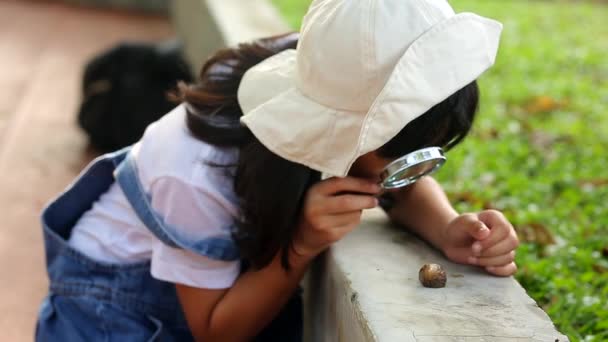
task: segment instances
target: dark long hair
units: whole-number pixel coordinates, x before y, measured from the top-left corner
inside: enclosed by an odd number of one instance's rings
[[[305,166],[285,160],[270,151],[245,127],[240,125],[239,119],[243,114],[238,102],[237,93],[240,81],[247,70],[262,61],[284,50],[297,48],[298,34],[291,33],[283,35],[262,39],[233,48],[221,50],[209,59],[202,68],[197,83],[190,85],[180,84],[177,93],[179,100],[187,102],[194,110],[188,110],[187,124],[193,136],[207,143],[221,147],[238,147],[240,151],[237,165],[229,166],[234,168],[234,181],[235,191],[240,200],[241,216],[237,223],[238,230],[234,235],[243,258],[256,268],[262,268],[269,264],[277,252],[282,251],[282,267],[289,269],[288,255],[299,217],[305,192],[320,179],[320,173]],[[478,106],[478,87],[474,81],[410,123],[395,137],[379,149],[379,155],[386,158],[396,158],[422,147],[431,146],[442,146],[446,149],[450,149],[461,141],[470,130]]]

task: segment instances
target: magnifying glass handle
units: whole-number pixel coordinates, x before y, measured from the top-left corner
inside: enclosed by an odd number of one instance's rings
[[[393,194],[389,192],[385,191],[379,195],[378,198],[379,202],[379,206],[385,211],[387,212],[391,210],[395,205],[396,204],[396,200]]]

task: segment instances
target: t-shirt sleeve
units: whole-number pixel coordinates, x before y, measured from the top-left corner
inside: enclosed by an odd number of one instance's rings
[[[219,191],[189,184],[175,177],[166,176],[157,179],[150,185],[150,193],[152,200],[152,207],[163,218],[165,223],[178,230],[181,234],[201,240],[210,237],[232,238],[228,227],[232,226],[234,207]],[[229,261],[215,260],[188,250],[173,248],[158,240],[152,248],[151,273],[154,278],[161,280],[199,288],[214,289],[222,289],[231,287],[238,277],[240,270],[240,261]]]

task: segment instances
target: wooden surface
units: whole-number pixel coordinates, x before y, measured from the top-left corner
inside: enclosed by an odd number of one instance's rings
[[[0,327],[3,341],[32,341],[38,307],[48,285],[44,268],[44,257],[39,215],[43,205],[64,188],[91,158],[93,153],[88,152],[85,138],[74,123],[80,97],[80,80],[83,65],[93,56],[123,40],[154,41],[170,37],[174,34],[168,20],[162,17],[68,6],[47,2],[11,1],[2,0],[0,4],[0,262]]]

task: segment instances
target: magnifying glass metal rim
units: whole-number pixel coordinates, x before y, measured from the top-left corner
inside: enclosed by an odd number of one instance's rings
[[[447,160],[442,149],[439,147],[428,147],[410,153],[394,161],[385,167],[382,173],[382,181],[380,185],[385,189],[394,189],[404,187],[413,183],[423,176],[431,174],[441,167]],[[391,177],[409,168],[425,163],[431,161],[435,161],[436,163],[430,171],[411,177],[406,178],[395,182],[391,182]]]

